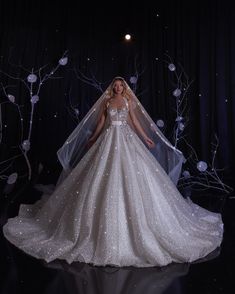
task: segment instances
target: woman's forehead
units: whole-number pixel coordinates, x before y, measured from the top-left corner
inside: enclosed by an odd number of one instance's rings
[[[114,83],[114,85],[117,84],[122,84],[124,83],[120,80],[116,80]]]

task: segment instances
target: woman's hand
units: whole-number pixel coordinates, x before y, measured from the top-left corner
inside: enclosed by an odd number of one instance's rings
[[[155,143],[149,138],[147,138],[149,137],[145,138],[145,141],[149,148],[154,148],[155,147]]]

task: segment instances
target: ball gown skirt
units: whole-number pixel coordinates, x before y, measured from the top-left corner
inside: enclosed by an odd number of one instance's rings
[[[121,267],[126,266],[143,267],[164,266],[173,262],[179,263],[190,262],[204,257],[220,245],[223,237],[223,222],[220,214],[209,211],[197,205],[188,199],[184,199],[166,173],[152,154],[127,122],[128,108],[117,109],[108,107],[108,123],[96,141],[83,157],[70,174],[55,190],[49,197],[43,197],[33,205],[25,204],[20,205],[18,217],[10,218],[3,228],[4,235],[13,244],[32,256],[50,262],[56,259],[66,260],[69,264],[75,261],[79,261],[101,266],[109,265]]]

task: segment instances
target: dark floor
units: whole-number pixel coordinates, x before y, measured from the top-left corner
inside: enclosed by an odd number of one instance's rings
[[[172,264],[165,267],[139,268],[128,267],[124,268],[106,267],[97,267],[82,263],[77,262],[70,265],[63,261],[57,260],[48,264],[42,260],[39,260],[27,255],[15,247],[4,238],[1,229],[0,243],[1,241],[0,266],[1,270],[0,277],[0,294],[36,294],[59,293],[84,294],[92,293],[111,294],[146,294],[171,293],[175,294],[182,293],[194,294],[223,293],[229,294],[235,293],[235,198],[234,192],[230,195],[206,194],[197,193],[192,196],[192,200],[204,207],[213,211],[222,213],[223,220],[225,225],[224,237],[221,248],[210,254],[207,258],[198,261],[192,264]],[[5,224],[7,218],[16,215],[19,203],[24,202],[21,197],[7,196],[2,206],[1,213],[1,227]]]

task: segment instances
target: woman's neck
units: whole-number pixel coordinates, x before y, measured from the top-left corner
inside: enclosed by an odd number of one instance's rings
[[[115,99],[122,99],[123,98],[122,94],[114,94],[113,97]]]

